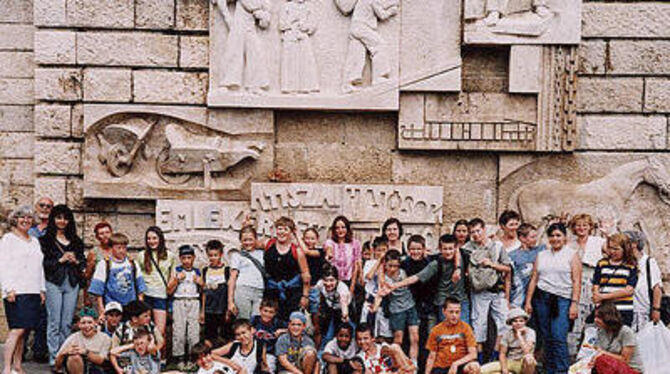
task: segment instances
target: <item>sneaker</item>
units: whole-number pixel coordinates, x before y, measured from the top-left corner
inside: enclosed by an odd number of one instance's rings
[[[186,363],[184,361],[180,361],[177,365],[178,370],[183,372],[183,371],[187,370],[185,369],[186,367]]]

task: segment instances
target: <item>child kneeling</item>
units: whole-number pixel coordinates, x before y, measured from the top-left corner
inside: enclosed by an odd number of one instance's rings
[[[495,361],[487,364],[482,367],[481,374],[487,374],[499,373],[530,374],[535,373],[537,363],[533,355],[536,339],[536,335],[534,330],[526,326],[529,316],[522,310],[518,308],[514,308],[509,313],[506,323],[512,327],[503,334],[500,344],[501,344],[499,361]]]

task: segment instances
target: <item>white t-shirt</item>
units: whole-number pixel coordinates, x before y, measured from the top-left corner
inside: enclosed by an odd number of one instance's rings
[[[195,277],[201,275],[199,269],[184,270],[180,265],[176,268],[176,272],[181,272],[185,275],[184,279],[179,282],[176,289],[174,293],[174,298],[198,298],[200,295],[198,285],[194,282]]]
[[[257,349],[262,349],[254,338],[253,346],[252,350],[245,356],[242,352],[242,347],[240,343],[234,343],[239,345],[238,346],[235,352],[230,359],[237,364],[245,368],[247,373],[248,374],[253,374],[258,366],[262,363],[257,362]]]
[[[365,278],[365,287],[366,295],[375,295],[378,287],[377,284],[376,276],[374,276],[370,279]],[[364,277],[369,273],[376,264],[378,260],[374,259],[369,259],[371,260],[366,261],[364,266],[363,273]]]
[[[329,308],[340,310],[342,307],[342,305],[348,305],[351,299],[351,294],[348,288],[344,282],[338,281],[336,288],[332,291],[327,291],[323,283],[323,280],[319,280],[315,286],[315,288],[319,290],[320,294],[324,297],[326,304]]]
[[[638,279],[635,290],[634,297],[634,311],[641,313],[648,313],[651,308],[649,297],[649,287],[647,281],[647,259],[650,257],[646,254],[638,260]],[[651,279],[652,287],[662,283],[661,272],[655,259],[651,258],[650,263]]]
[[[369,355],[362,351],[358,353],[358,357],[362,359],[364,363],[364,367],[365,371],[369,371],[373,373],[379,374],[383,374],[392,373],[392,361],[390,357],[382,356],[381,352],[383,347],[389,347],[388,343],[383,343],[379,344],[375,343],[376,347],[376,353],[373,355]]]
[[[230,269],[239,271],[236,285],[242,285],[262,289],[264,288],[264,281],[261,273],[251,260],[242,255],[237,251],[231,252]],[[263,265],[264,265],[264,254],[263,250],[258,249],[250,252],[246,252]]]
[[[71,345],[76,344],[80,347],[83,347],[92,352],[107,358],[111,345],[111,338],[104,333],[98,331],[92,338],[86,338],[82,333],[78,331],[69,336],[61,346],[58,353],[60,353],[69,348]]]
[[[352,340],[346,350],[342,350],[337,343],[337,339],[333,338],[332,340],[327,343],[324,349],[324,352],[343,359],[350,359],[356,356],[358,349],[356,343]]]
[[[205,369],[201,367],[197,372],[197,374],[213,374],[218,370],[222,371],[225,374],[232,374],[236,372],[233,370],[228,366],[222,363],[217,361],[213,361],[213,366],[209,369]]]
[[[606,242],[605,238],[594,236],[589,236],[585,245],[583,254],[582,255],[581,250],[577,244],[573,243],[572,247],[581,253],[582,263],[595,268],[599,260],[603,258],[602,250],[603,246]]]

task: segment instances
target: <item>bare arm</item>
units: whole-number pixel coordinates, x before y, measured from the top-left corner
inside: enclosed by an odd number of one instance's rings
[[[505,298],[509,305],[511,298],[510,300],[511,286],[511,271],[510,273],[506,273],[504,279],[504,290]]]
[[[502,374],[508,374],[507,357],[506,358],[508,347],[506,346],[501,346],[499,354],[499,359],[500,363],[501,371]]]
[[[436,357],[436,352],[432,351],[429,354],[429,355],[426,362],[425,372],[430,374],[433,368]]]
[[[325,351],[322,356],[323,360],[327,363],[330,364],[339,364],[345,361],[344,360],[343,358],[342,358],[329,353],[325,353]]]
[[[301,370],[290,362],[287,355],[285,354],[283,355],[279,355],[278,358],[279,362],[285,370],[296,374],[303,374]]]
[[[477,359],[477,348],[475,347],[468,347],[468,353],[460,359],[453,362],[452,365],[460,366],[471,361],[473,361]]]
[[[232,312],[233,314],[237,315],[237,309],[234,300],[236,285],[237,280],[239,275],[239,269],[231,269],[230,273],[230,277],[228,285],[228,310]]]
[[[356,281],[359,277],[361,270],[362,263],[361,260],[357,260],[354,262],[354,266],[350,284],[350,292],[353,296],[355,290],[356,282]]]
[[[529,282],[524,308],[527,313],[530,314],[532,313],[532,304],[531,302],[537,285],[538,279],[538,274],[537,270],[538,264],[538,260],[536,259],[535,263],[534,263],[530,281]]]
[[[175,292],[178,285],[179,284],[179,280],[176,278],[175,274],[172,274],[169,281],[167,285],[167,293],[168,295],[172,295]]]
[[[581,290],[582,264],[578,254],[576,252],[571,261],[571,267],[572,289],[572,298],[569,311],[570,319],[574,319],[577,318],[578,312],[577,306],[579,302]]]
[[[230,367],[234,370],[239,373],[243,368],[239,365],[233,361],[224,357],[219,356],[215,354],[212,354],[212,359],[216,361],[220,362]]]
[[[233,342],[231,342],[221,347],[217,348],[211,350],[211,353],[220,356],[225,356],[229,353],[231,348],[233,344]]]

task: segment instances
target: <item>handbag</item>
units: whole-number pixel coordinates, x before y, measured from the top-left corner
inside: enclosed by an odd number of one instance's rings
[[[662,292],[660,308],[661,320],[665,326],[670,323],[670,296],[666,295],[661,287]],[[646,275],[648,287],[649,299],[650,305],[653,309],[653,291],[651,283],[650,263],[651,257],[648,257],[646,263]]]

